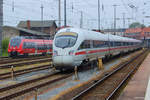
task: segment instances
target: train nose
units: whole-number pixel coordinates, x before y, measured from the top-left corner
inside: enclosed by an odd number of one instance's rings
[[[53,64],[56,66],[72,66],[73,62],[73,57],[71,56],[57,56],[53,57]]]

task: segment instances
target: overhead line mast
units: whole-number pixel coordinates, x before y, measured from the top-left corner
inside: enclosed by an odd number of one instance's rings
[[[44,32],[43,25],[44,25],[43,20],[43,10],[44,8],[42,3],[41,5],[41,17],[42,25],[41,32],[43,33]]]
[[[100,31],[100,0],[98,0],[98,28]]]
[[[116,7],[119,6],[115,4],[113,5],[114,7],[114,35],[116,35]]]
[[[2,56],[2,33],[3,21],[3,0],[0,0],[0,56]]]
[[[64,26],[66,27],[67,26],[67,22],[65,21],[67,21],[66,16],[66,0],[64,0]]]
[[[59,27],[61,27],[61,0],[59,0],[59,5],[58,3],[59,8],[58,6],[59,14],[58,13],[59,16]]]
[[[81,10],[81,15],[80,24],[80,28],[83,28],[83,12]]]

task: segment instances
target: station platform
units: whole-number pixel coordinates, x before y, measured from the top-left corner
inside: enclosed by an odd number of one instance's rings
[[[150,79],[149,81],[150,77],[150,54],[148,54],[148,55],[139,68],[132,78],[129,82],[127,86],[126,86],[121,94],[118,99],[119,100],[150,100]]]

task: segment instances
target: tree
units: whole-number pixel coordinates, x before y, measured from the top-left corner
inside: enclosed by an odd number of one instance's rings
[[[140,22],[135,22],[131,24],[130,23],[129,28],[144,28],[146,26],[143,24],[138,23]]]
[[[9,38],[6,38],[2,40],[2,48],[3,54],[6,54],[7,56],[7,51],[9,43]]]

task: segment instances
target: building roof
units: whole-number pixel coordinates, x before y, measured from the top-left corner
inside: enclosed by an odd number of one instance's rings
[[[125,33],[137,33],[142,32],[142,28],[130,28],[126,30]]]
[[[35,31],[22,28],[18,27],[10,26],[3,26],[6,27],[11,28],[17,30],[25,32],[31,34],[39,36],[49,36],[49,34],[47,34],[40,32]]]
[[[142,29],[144,30],[142,31],[146,32],[150,32],[150,27],[146,27]]]
[[[16,26],[20,27],[24,28],[22,27],[27,27],[27,22],[29,21],[30,23],[30,27],[50,27],[57,24],[55,22],[55,20],[44,20],[43,22],[41,21],[34,21],[30,20],[32,21],[29,20],[27,21],[20,21],[20,23]],[[56,27],[57,27],[58,26],[56,26]]]

